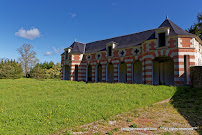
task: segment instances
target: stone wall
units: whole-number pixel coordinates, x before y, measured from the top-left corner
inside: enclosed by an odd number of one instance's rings
[[[191,76],[191,85],[194,87],[201,87],[202,89],[202,66],[195,66],[190,68]]]

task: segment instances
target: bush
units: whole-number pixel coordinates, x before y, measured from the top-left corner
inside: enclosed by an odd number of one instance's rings
[[[44,64],[38,64],[40,63],[36,64],[36,66],[32,69],[30,73],[32,78],[39,79],[59,79],[60,77],[61,64],[59,63],[58,62],[55,66],[54,64],[50,69],[50,67],[44,68]]]
[[[45,74],[44,69],[41,68],[39,64],[36,64],[36,65],[30,72],[32,78],[39,79],[44,79],[45,75],[44,76],[44,72]]]

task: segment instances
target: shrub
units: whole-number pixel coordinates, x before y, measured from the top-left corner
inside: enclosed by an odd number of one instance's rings
[[[47,64],[38,64],[40,63],[36,64],[36,66],[32,69],[30,73],[32,78],[39,79],[59,79],[60,77],[61,64],[59,63],[58,63],[55,65],[50,66],[52,67],[48,66],[43,66]]]
[[[39,64],[36,64],[36,65],[30,72],[32,78],[39,79],[43,79],[45,77],[44,73],[45,73],[44,69],[41,68]]]

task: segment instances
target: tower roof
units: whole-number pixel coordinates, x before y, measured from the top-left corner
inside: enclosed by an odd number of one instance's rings
[[[75,42],[70,46],[71,48],[71,53],[80,53],[80,54],[84,53],[85,45],[87,44],[76,41],[73,41]]]
[[[170,32],[169,36],[180,35],[194,35],[190,33],[189,33],[181,28],[177,25],[167,18],[158,28],[169,27],[170,27]]]

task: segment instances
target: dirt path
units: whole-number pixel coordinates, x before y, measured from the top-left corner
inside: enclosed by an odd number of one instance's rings
[[[68,131],[62,131],[55,134],[80,134],[84,135],[93,134],[99,135],[100,134],[134,134],[145,135],[149,134],[153,135],[157,134],[172,135],[170,134],[182,135],[186,134],[187,135],[197,135],[199,134],[195,131],[197,130],[192,130],[192,128],[186,119],[182,116],[178,112],[170,103],[170,99],[167,99],[160,102],[156,103],[151,106],[145,107],[140,109],[136,109],[132,111],[125,113],[112,117],[108,120],[102,120],[76,127]]]

